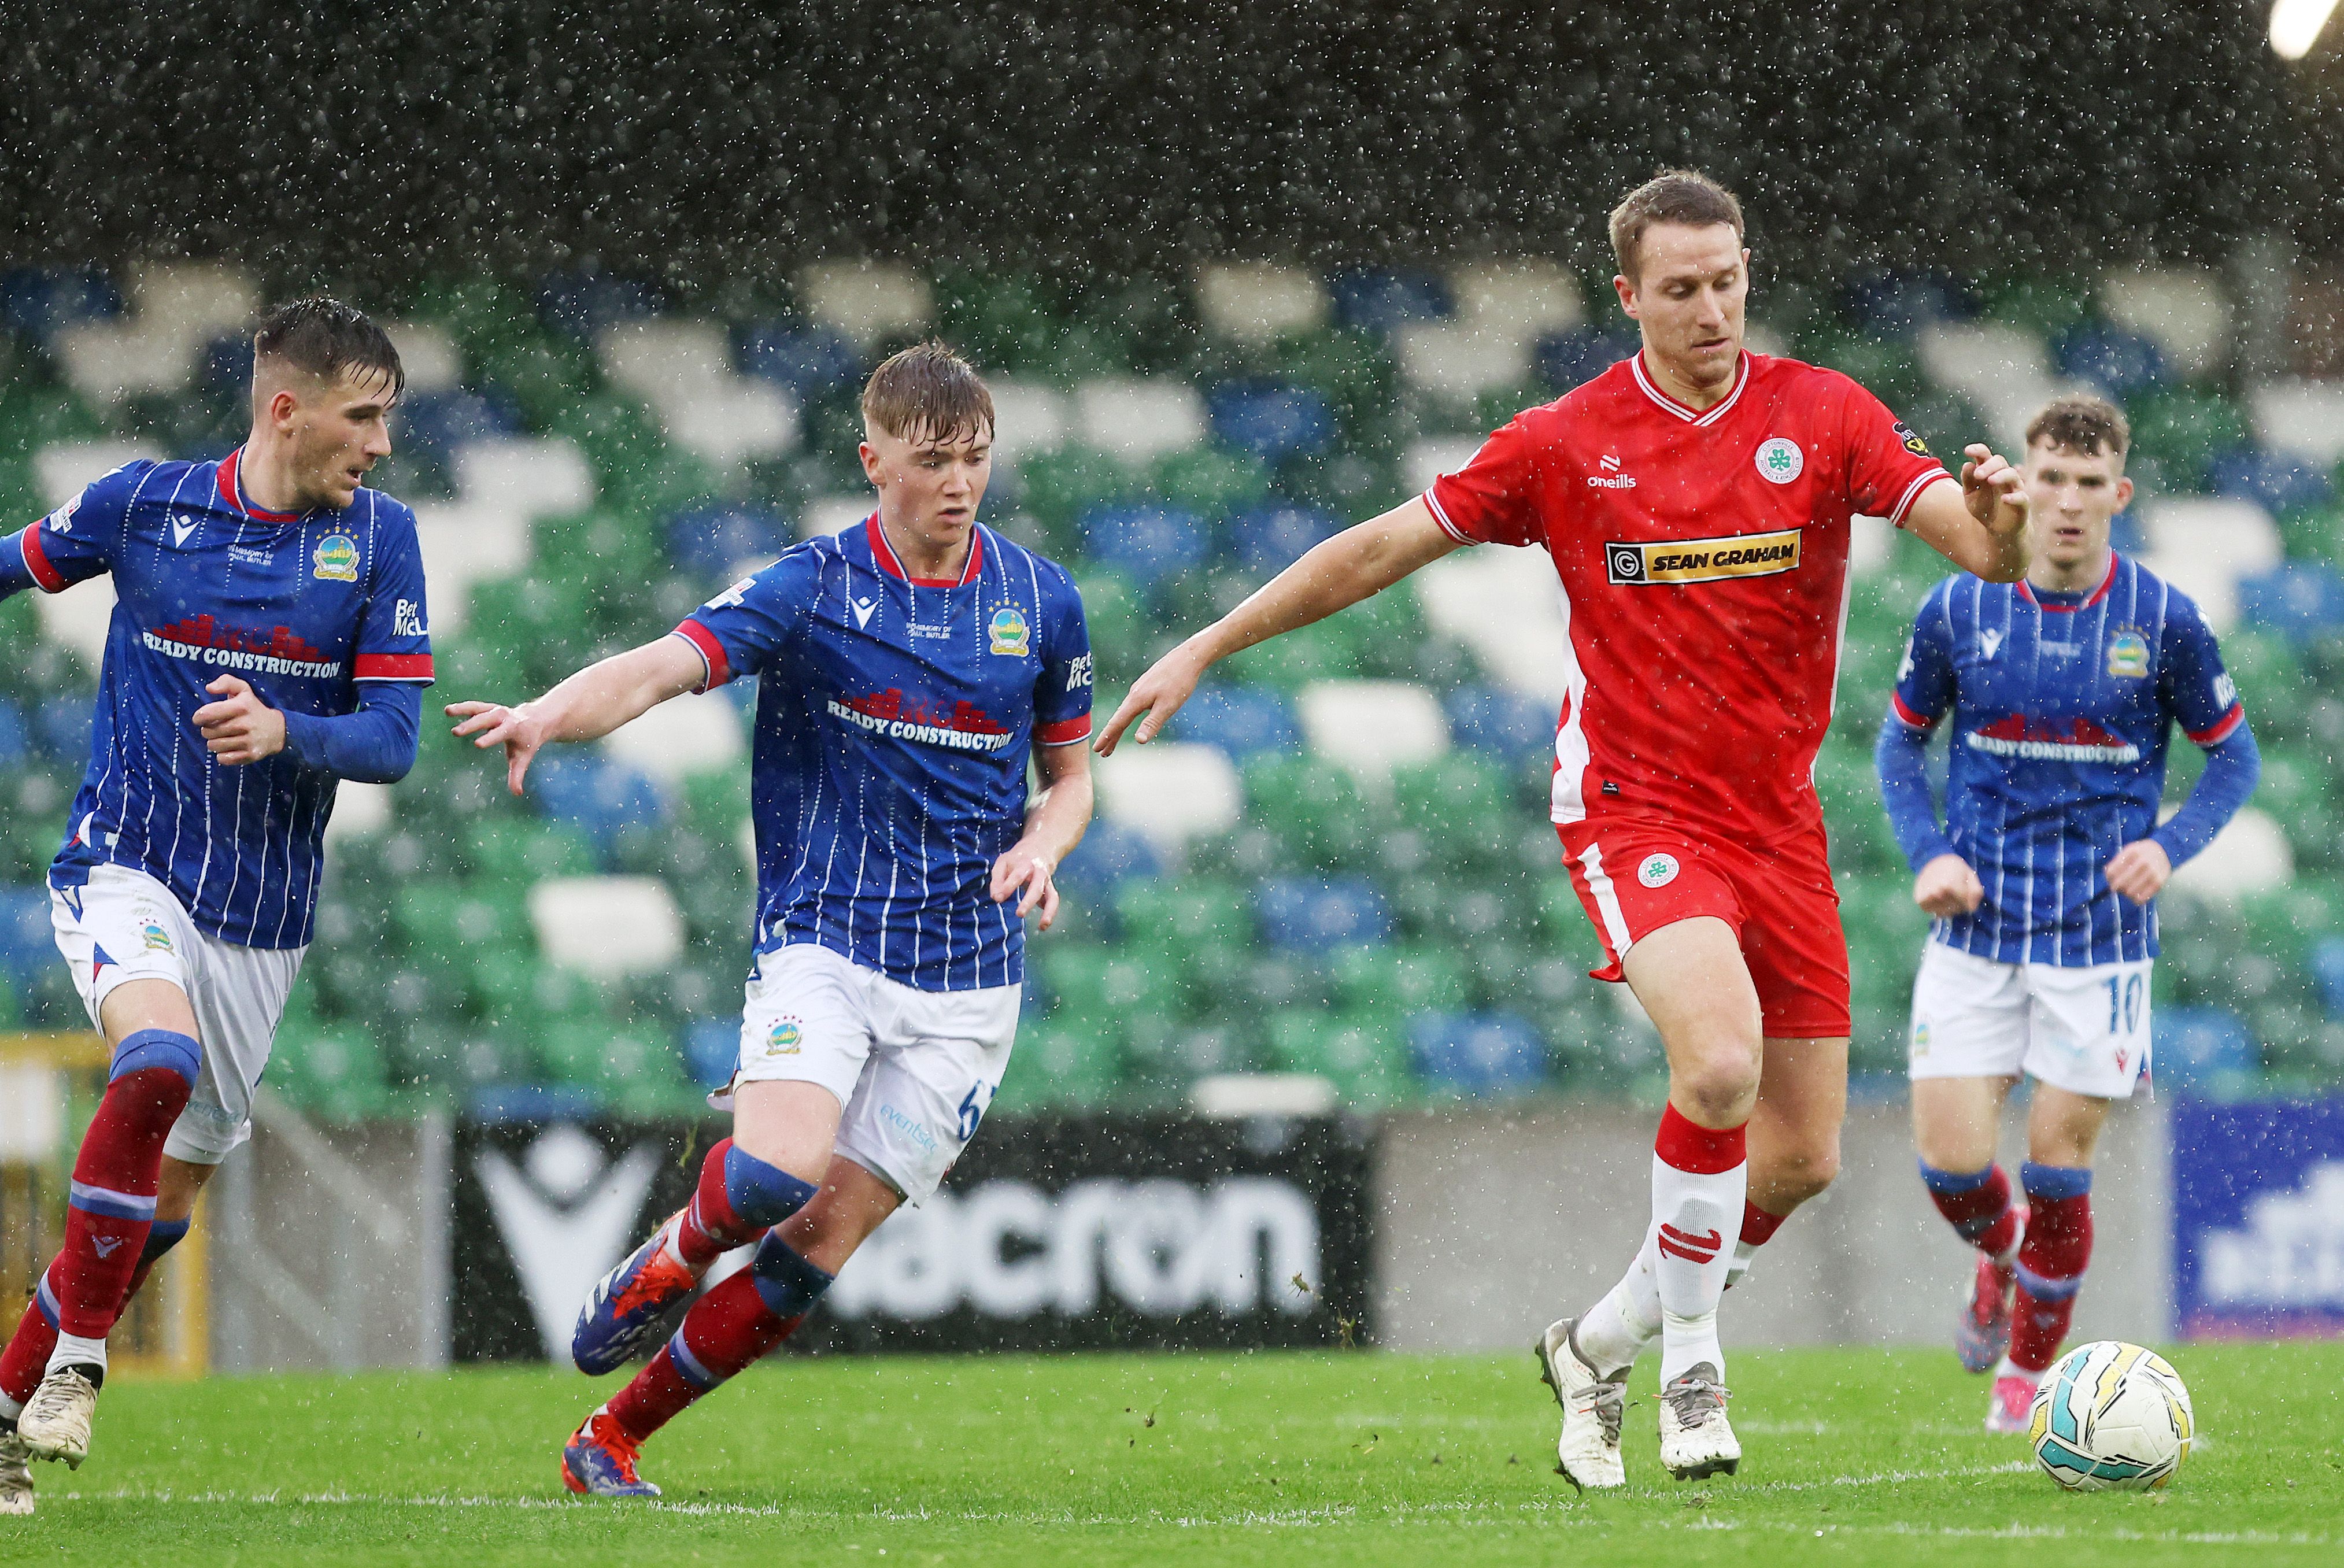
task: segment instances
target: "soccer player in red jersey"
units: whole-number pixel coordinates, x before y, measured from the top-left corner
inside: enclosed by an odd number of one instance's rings
[[[1621,1283],[1591,1310],[1550,1327],[1538,1350],[1562,1408],[1561,1472],[1584,1488],[1624,1485],[1619,1444],[1626,1371],[1647,1343],[1662,1340],[1662,1462],[1681,1479],[1734,1470],[1741,1450],[1728,1421],[1716,1311],[1730,1272],[1836,1174],[1850,1024],[1848,964],[1811,770],[1832,713],[1853,513],[1884,514],[1977,576],[2010,582],[2026,569],[2020,473],[1982,445],[1970,447],[1959,485],[1879,401],[1843,374],[1743,349],[1749,258],[1738,202],[1704,176],[1672,170],[1639,187],[1611,215],[1619,298],[1642,332],[1642,351],[1551,404],[1524,411],[1425,494],[1316,547],[1235,611],[1166,655],[1133,687],[1100,735],[1103,755],[1136,721],[1140,743],[1157,736],[1216,661],[1363,600],[1460,547],[1484,542],[1543,547],[1561,582],[1569,623],[1568,694],[1560,714],[1551,804],[1566,864],[1611,961],[1598,977],[1627,982],[1657,1027],[1670,1064],[1671,1091],[1656,1140],[1647,1239]]]

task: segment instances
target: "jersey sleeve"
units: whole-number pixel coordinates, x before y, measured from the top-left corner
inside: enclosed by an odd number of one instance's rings
[[[130,502],[146,474],[157,465],[144,460],[120,467],[84,489],[81,493],[15,536],[0,541],[0,578],[16,579],[52,593],[111,571],[114,554],[125,536]]]
[[[1868,390],[1852,382],[1844,413],[1845,468],[1849,497],[1859,513],[1883,517],[1902,528],[1919,496],[1935,481],[1951,481],[1952,476],[1930,451],[1925,440]]]
[[[1891,695],[1891,710],[1895,719],[1913,731],[1926,732],[1953,706],[1956,697],[1951,623],[1951,582],[1939,583],[1925,600],[1915,623]]]
[[[2176,591],[2169,601],[2163,640],[2160,683],[2166,706],[2191,740],[2203,748],[2220,745],[2246,722],[2246,715],[2235,682],[2223,666],[2216,637],[2194,602]]]
[[[1041,644],[1042,668],[1035,688],[1035,743],[1044,746],[1066,746],[1088,740],[1092,733],[1094,666],[1083,606],[1073,583],[1061,576],[1046,582],[1044,600],[1045,636]]]
[[[821,590],[822,569],[810,548],[801,546],[749,578],[735,582],[680,623],[672,632],[692,644],[702,654],[707,675],[698,691],[712,691],[740,676],[758,674],[795,643],[802,632],[805,612]]]
[[[1424,497],[1437,521],[1449,534],[1463,542],[1523,546],[1543,542],[1543,531],[1534,505],[1533,462],[1535,445],[1520,416],[1490,435],[1463,469],[1439,476]]]
[[[360,683],[399,682],[428,685],[435,680],[429,631],[424,575],[419,540],[411,518],[399,515],[378,534],[372,590],[361,612],[360,624],[353,647],[353,679]]]

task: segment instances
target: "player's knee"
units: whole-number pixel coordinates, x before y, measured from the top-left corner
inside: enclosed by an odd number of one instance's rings
[[[1711,1048],[1693,1053],[1672,1073],[1672,1098],[1706,1125],[1725,1126],[1746,1120],[1759,1087],[1760,1066],[1757,1052],[1743,1048],[1740,1041],[1723,1038]]]
[[[166,1029],[146,1029],[126,1036],[115,1051],[109,1071],[109,1083],[134,1073],[159,1068],[174,1074],[191,1091],[201,1071],[202,1058],[199,1043],[186,1035]]]
[[[818,1187],[734,1145],[725,1150],[722,1170],[725,1199],[742,1220],[765,1227],[780,1224],[813,1200]]]
[[[1773,1177],[1773,1186],[1803,1203],[1822,1194],[1839,1175],[1841,1161],[1839,1140],[1835,1135],[1828,1139],[1791,1146],[1777,1158]]]

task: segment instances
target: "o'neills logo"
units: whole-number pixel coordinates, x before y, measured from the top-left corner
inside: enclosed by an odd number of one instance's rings
[[[1676,584],[1769,575],[1794,570],[1800,561],[1801,531],[1794,530],[1702,540],[1636,542],[1612,541],[1605,546],[1609,582],[1613,584]]]

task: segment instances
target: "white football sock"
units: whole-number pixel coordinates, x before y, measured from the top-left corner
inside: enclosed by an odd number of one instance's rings
[[[1647,1245],[1656,1252],[1657,1293],[1661,1307],[1662,1349],[1661,1380],[1663,1386],[1697,1363],[1709,1362],[1722,1381],[1725,1367],[1716,1320],[1748,1189],[1746,1161],[1713,1174],[1679,1169],[1656,1154],[1652,1165],[1653,1225]]]
[[[1725,1280],[1725,1289],[1732,1289],[1745,1278],[1759,1249],[1759,1243],[1738,1240],[1734,1247]]]
[[[1601,1375],[1610,1376],[1629,1367],[1661,1330],[1661,1316],[1652,1239],[1650,1233],[1624,1277],[1579,1320],[1575,1336],[1581,1354]]]
[[[60,1333],[45,1368],[45,1373],[54,1373],[63,1367],[86,1365],[97,1367],[102,1372],[107,1365],[106,1342],[103,1338],[84,1338]]]

